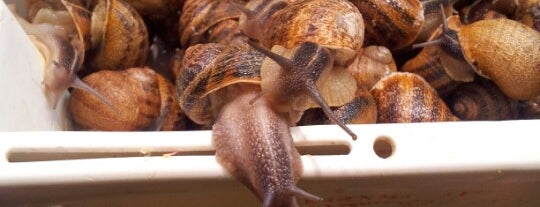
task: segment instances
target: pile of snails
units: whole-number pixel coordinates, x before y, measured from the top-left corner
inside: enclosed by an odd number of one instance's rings
[[[355,140],[358,136],[346,124],[429,122],[439,121],[540,119],[540,0],[389,0],[385,1],[369,0],[155,0],[151,1],[117,0],[26,0],[26,13],[18,17],[19,22],[45,58],[43,89],[53,111],[62,95],[69,94],[68,107],[78,130],[180,130],[211,129],[217,160],[228,172],[245,185],[260,199],[264,207],[297,205],[296,197],[317,201],[323,200],[295,186],[302,172],[300,156],[294,147],[289,128],[297,125],[336,124]]]

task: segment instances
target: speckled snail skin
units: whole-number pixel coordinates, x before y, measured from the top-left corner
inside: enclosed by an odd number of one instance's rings
[[[263,202],[263,207],[282,206],[298,206],[296,198],[300,197],[315,201],[321,201],[322,199],[306,192],[296,186],[302,172],[302,166],[300,155],[294,146],[289,127],[290,121],[287,114],[277,112],[273,110],[272,103],[267,101],[265,97],[257,97],[260,92],[256,86],[251,89],[244,89],[231,101],[224,105],[213,127],[213,144],[216,149],[216,158],[232,175],[251,190]],[[259,98],[255,103],[250,103],[253,98]]]
[[[295,184],[299,179],[302,170],[300,156],[294,147],[289,129],[291,122],[289,114],[276,111],[273,103],[267,100],[265,96],[260,96],[260,68],[264,59],[264,55],[248,47],[238,46],[234,47],[210,43],[196,45],[188,48],[184,57],[180,74],[177,80],[178,96],[180,105],[187,115],[199,124],[213,124],[213,144],[216,150],[216,157],[219,163],[231,173],[234,177],[245,185],[263,202],[263,206],[290,206],[297,202],[295,196],[301,196],[313,200],[321,200],[316,196],[312,195],[296,187]]]

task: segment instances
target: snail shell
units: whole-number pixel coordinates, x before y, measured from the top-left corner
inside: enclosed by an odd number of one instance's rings
[[[203,1],[193,0],[189,0],[184,3],[182,10],[182,14],[179,21],[179,26],[180,42],[181,46],[186,47],[200,43],[204,43],[208,42],[205,38],[205,34],[211,27],[220,22],[227,19],[238,19],[241,13],[238,9],[228,1],[202,0]]]
[[[141,17],[129,4],[122,0],[103,0],[98,3],[94,9],[92,17],[92,24],[91,29],[93,51],[87,66],[95,70],[119,70],[143,65],[146,61],[149,46],[148,33],[145,23]]]
[[[458,118],[452,114],[450,110],[443,101],[439,97],[434,89],[420,76],[413,73],[401,72],[396,72],[388,75],[381,79],[371,90],[371,92],[376,102],[378,115],[377,123],[399,123],[422,122],[458,121]]]
[[[69,101],[69,109],[75,122],[83,129],[114,131],[153,130],[157,129],[168,130],[172,130],[178,120],[179,107],[175,104],[174,89],[172,84],[149,68],[132,68],[127,70],[117,71],[104,70],[90,74],[83,79],[87,83],[111,102],[112,108],[101,102],[93,96],[83,91],[77,89],[73,91]]]
[[[234,3],[233,4],[244,14],[240,16],[239,22],[241,31],[247,36],[251,38],[259,41],[263,40],[265,35],[267,35],[265,30],[260,28],[265,28],[268,21],[271,16],[278,11],[284,8],[288,5],[288,1],[284,0],[251,0],[244,6]]]
[[[304,42],[312,42],[324,47],[332,50],[335,55],[336,64],[343,66],[348,60],[352,59],[362,46],[364,38],[364,24],[362,16],[358,10],[351,2],[344,0],[304,0],[302,1],[295,1],[291,3],[286,7],[274,13],[267,22],[264,28],[264,37],[261,42],[265,47],[270,48],[275,45],[279,45],[289,49],[297,46]]]
[[[467,61],[479,75],[492,80],[508,97],[520,100],[525,100],[533,98],[540,94],[540,51],[540,33],[516,21],[501,18],[501,19],[482,20],[461,27],[458,36],[463,53]]]
[[[480,79],[474,82],[462,84],[445,100],[453,113],[462,120],[501,120],[516,119],[518,114],[517,107],[517,101],[508,98],[490,81],[484,79]]]
[[[187,49],[181,64],[180,73],[176,81],[177,92],[179,104],[181,108],[191,120],[198,124],[205,125],[209,125],[213,123],[217,114],[223,103],[219,96],[213,93],[220,89],[233,84],[242,82],[256,84],[260,84],[260,68],[264,59],[264,55],[248,47],[244,47],[240,46],[236,47],[221,45],[213,43],[193,45]]]
[[[356,57],[353,61],[347,68],[348,72],[355,78],[358,86],[363,87],[370,89],[374,84],[384,76],[392,72],[396,72],[397,71],[395,62],[389,49],[385,47],[381,46],[369,46],[362,49],[362,51],[358,53]]]
[[[233,19],[227,19],[222,21],[211,27],[208,31],[208,42],[234,46],[244,44],[248,41],[248,37],[244,35],[240,29],[239,22]]]
[[[39,11],[38,21],[43,23],[30,23],[15,14],[16,19],[26,32],[45,59],[43,84],[46,98],[50,105],[55,109],[59,100],[70,86],[87,91],[105,104],[110,105],[107,100],[93,89],[79,79],[76,74],[83,62],[85,53],[84,42],[84,26],[89,24],[84,24],[85,15],[89,12],[81,7],[70,3],[66,1],[62,1],[71,17],[69,17],[62,11],[52,11],[48,9],[43,9]]]
[[[425,21],[423,13],[424,11],[421,3],[417,0],[388,0],[384,1],[374,0],[351,0],[361,13],[365,21],[366,43],[368,45],[372,44],[385,46],[392,50],[400,49],[409,45],[414,41],[419,34]]]

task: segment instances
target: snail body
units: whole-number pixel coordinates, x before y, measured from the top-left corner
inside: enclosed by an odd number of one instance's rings
[[[300,155],[294,146],[289,127],[290,120],[285,114],[274,111],[269,101],[263,96],[257,102],[250,104],[251,100],[257,97],[259,93],[258,86],[253,89],[243,90],[231,101],[224,105],[213,126],[212,130],[213,144],[216,149],[216,159],[238,180],[250,189],[262,202],[264,207],[279,206],[297,206],[296,197],[306,198],[310,200],[320,201],[321,199],[302,190],[295,185],[298,181],[302,172],[302,166]]]
[[[272,51],[266,49],[252,42],[247,42],[254,48],[268,57],[263,63],[261,67],[261,83],[262,95],[272,102],[273,107],[280,112],[288,112],[294,123],[300,119],[300,116],[303,111],[314,106],[321,107],[328,117],[348,133],[354,140],[357,136],[343,123],[339,121],[331,111],[330,106],[335,105],[342,105],[352,99],[356,90],[356,86],[354,78],[343,68],[339,69],[333,67],[334,57],[330,50],[317,44],[310,42],[305,42],[298,46],[292,49],[286,49],[278,45],[274,46]],[[331,98],[325,100],[319,91],[321,89]],[[341,95],[332,96],[332,93],[339,93]],[[309,100],[313,101],[315,105],[311,104]],[[333,103],[328,105],[327,100]],[[326,84],[327,81],[332,84]]]
[[[443,100],[441,100],[434,89],[420,76],[413,73],[401,72],[395,72],[383,78],[370,90],[376,102],[378,114],[377,123],[398,123],[423,122],[457,121],[459,119],[453,115]]]
[[[86,36],[85,32],[88,26],[85,22],[85,17],[89,12],[81,7],[73,4],[66,1],[62,1],[71,17],[71,21],[67,20],[63,20],[65,27],[55,25],[52,19],[48,17],[42,16],[42,23],[30,23],[16,15],[18,21],[45,59],[43,84],[45,96],[52,108],[55,109],[60,99],[69,87],[79,88],[90,93],[105,104],[109,105],[109,102],[101,95],[91,87],[86,84],[79,79],[76,74],[83,64],[85,53],[84,45]],[[71,33],[76,31],[76,34]]]
[[[291,123],[290,116],[285,112],[276,111],[272,103],[263,96],[259,98],[261,81],[260,70],[264,55],[256,50],[243,46],[229,46],[210,43],[192,46],[186,50],[177,83],[179,103],[182,109],[186,111],[186,115],[199,124],[212,124],[212,141],[216,151],[216,159],[229,173],[246,186],[263,202],[263,206],[294,206],[297,195],[313,200],[321,200],[316,196],[312,195],[296,187],[302,168],[299,154],[294,147],[289,129]]]

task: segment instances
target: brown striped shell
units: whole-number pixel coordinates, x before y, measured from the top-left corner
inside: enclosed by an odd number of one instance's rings
[[[378,114],[377,123],[400,123],[423,122],[458,121],[457,117],[453,115],[442,99],[440,99],[435,90],[420,76],[413,73],[401,72],[395,72],[381,79],[371,90],[371,92],[376,102]]]
[[[363,87],[370,89],[379,79],[388,74],[392,72],[396,72],[397,70],[395,62],[389,49],[385,47],[381,46],[369,46],[364,48],[359,52],[351,64],[347,68],[348,72],[355,78],[358,86]]]
[[[204,43],[208,42],[205,36],[207,32],[211,27],[224,20],[229,19],[238,19],[241,13],[238,9],[228,1],[204,0],[186,0],[182,9],[182,14],[179,21],[179,28],[180,42],[181,46],[186,47],[200,43]]]
[[[248,37],[244,35],[240,29],[239,22],[233,19],[227,19],[222,21],[211,27],[208,31],[208,42],[234,46],[244,44],[248,41]]]
[[[74,120],[81,129],[90,130],[122,131],[145,130],[174,130],[179,120],[179,111],[178,107],[175,103],[175,97],[174,88],[171,83],[149,68],[133,68],[119,71],[103,70],[88,75],[83,80],[110,101],[111,106],[104,104],[94,97],[83,91],[77,89],[73,91],[69,101],[69,110]]]
[[[458,117],[463,120],[505,120],[516,119],[518,114],[517,101],[510,99],[503,94],[491,81],[483,79],[478,79],[477,81],[460,85],[454,92],[445,99],[452,112]]]
[[[351,0],[361,13],[365,21],[366,45],[372,44],[385,46],[392,50],[403,48],[411,44],[419,34],[424,23],[424,17],[422,4],[417,0],[387,0],[383,1],[377,0]]]
[[[119,70],[144,65],[146,61],[149,46],[148,33],[145,23],[139,14],[127,3],[123,0],[102,0],[96,6],[92,15],[92,43],[93,49],[87,66],[93,70]]]
[[[264,36],[261,42],[265,47],[270,48],[275,45],[280,45],[289,49],[297,46],[304,42],[312,42],[332,50],[335,54],[335,60],[338,65],[343,65],[349,60],[361,49],[364,38],[364,22],[360,13],[356,7],[347,0],[303,0],[292,2],[286,7],[274,13],[267,22],[264,28]]]
[[[186,50],[176,82],[178,100],[181,108],[191,120],[202,125],[208,125],[212,124],[223,103],[219,96],[214,93],[227,86],[238,83],[243,83],[260,84],[260,67],[264,58],[263,54],[244,46],[233,47],[212,43],[193,45]]]
[[[481,20],[461,27],[458,33],[459,42],[464,55],[467,61],[475,70],[480,75],[492,80],[508,97],[520,100],[525,100],[533,98],[540,94],[540,51],[540,33],[516,21],[501,18],[499,19]]]

